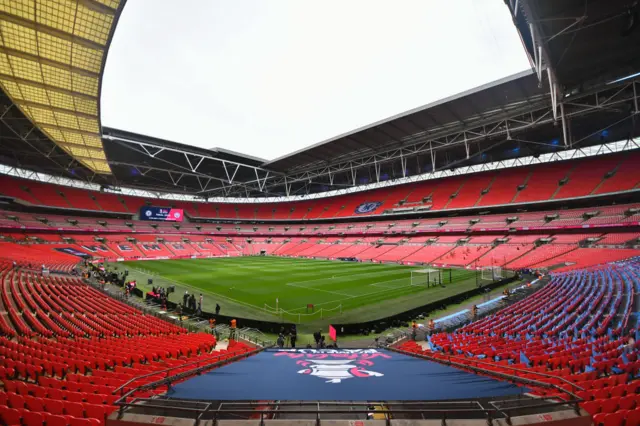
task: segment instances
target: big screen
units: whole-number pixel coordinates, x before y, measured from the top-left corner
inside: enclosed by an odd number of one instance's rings
[[[183,209],[169,208],[158,207],[150,206],[146,206],[141,208],[140,213],[140,220],[165,221],[169,221],[182,222],[184,217]]]

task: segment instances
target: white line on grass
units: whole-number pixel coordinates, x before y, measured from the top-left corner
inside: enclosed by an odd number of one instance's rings
[[[331,278],[327,277],[320,278],[308,280],[286,283],[287,285],[292,284],[301,284],[313,282],[329,282],[328,280],[334,279],[338,279],[342,281],[349,281],[353,279],[356,279],[367,276],[374,275],[380,276],[381,275],[393,275],[398,273],[398,271],[388,270],[390,271],[380,271],[372,272],[368,269],[367,272],[362,273],[344,274],[340,274],[332,275]],[[406,279],[410,279],[410,276],[407,276]],[[398,279],[404,279],[403,277]]]
[[[375,295],[394,291],[407,288],[413,285],[408,285],[404,286],[391,288],[387,288],[384,290],[377,291],[354,296],[353,295],[340,299],[314,304],[314,306],[321,306],[330,304],[343,302],[347,300]],[[290,312],[294,312],[306,309],[306,307],[302,307],[294,309],[287,310]]]
[[[338,292],[320,289],[318,288],[301,286],[297,285],[294,283],[287,283],[286,286],[288,286],[305,289],[306,290],[311,290],[323,292],[331,294],[336,294],[341,296],[345,296],[349,298],[354,296],[349,294]]]
[[[250,304],[246,302],[242,301],[220,294],[213,292],[208,289],[206,290],[183,282],[176,280],[168,278],[164,275],[159,275],[160,278],[170,282],[175,283],[188,288],[193,289],[207,293],[233,302],[243,306],[262,311],[262,308],[258,306]],[[155,276],[148,273],[140,270],[135,270],[138,272],[150,276]]]

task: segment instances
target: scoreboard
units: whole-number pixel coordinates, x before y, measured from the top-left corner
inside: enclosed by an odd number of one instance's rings
[[[161,221],[165,221],[182,222],[184,218],[184,214],[183,209],[170,208],[149,206],[145,206],[140,209],[140,220]]]

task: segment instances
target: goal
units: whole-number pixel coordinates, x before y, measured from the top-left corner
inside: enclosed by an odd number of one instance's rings
[[[440,270],[427,268],[428,269],[411,270],[411,285],[427,286],[439,284],[441,281]]]
[[[499,266],[488,266],[482,268],[481,273],[481,279],[488,281],[496,281],[502,279],[502,268]]]

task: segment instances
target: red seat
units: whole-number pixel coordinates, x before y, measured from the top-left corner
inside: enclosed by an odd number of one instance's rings
[[[52,414],[56,415],[60,415],[64,414],[64,403],[61,401],[49,399],[44,399],[46,411]]]
[[[628,384],[626,384],[626,391],[627,395],[629,394],[633,394],[637,393],[639,388],[640,388],[640,381],[635,381]]]
[[[615,412],[617,413],[607,414],[605,417],[604,422],[604,426],[622,426],[624,421],[624,418],[626,413],[620,412]]]
[[[69,424],[69,420],[68,416],[58,415],[50,415],[47,419],[47,426],[68,426]]]
[[[45,411],[44,406],[43,400],[42,399],[37,397],[36,397],[29,396],[25,397],[25,404],[27,409],[31,411],[40,412],[41,412]]]
[[[62,390],[58,388],[51,388],[47,389],[47,397],[50,399],[61,400],[65,399],[63,397],[63,390]]]
[[[633,410],[636,404],[635,398],[636,400],[635,395],[628,395],[626,396],[621,398],[619,404],[619,408],[622,409],[627,410]]]
[[[42,426],[45,420],[45,416],[43,413],[30,411],[25,410],[22,415],[23,424],[26,426]]]
[[[84,417],[84,408],[82,403],[66,401],[64,403],[64,408],[65,414],[70,415],[76,417]]]
[[[24,399],[22,395],[19,395],[12,392],[7,393],[8,398],[8,402],[10,407],[14,409],[23,409],[25,405]]]
[[[615,398],[610,398],[601,402],[601,409],[602,413],[613,413],[618,410],[618,405],[620,398],[618,397],[613,397]]]
[[[38,397],[46,397],[46,389],[40,386],[32,384],[28,384],[27,387],[29,394]]]
[[[85,416],[88,418],[94,418],[99,420],[104,423],[105,419],[105,407],[101,405],[89,404],[83,404],[85,412]]]
[[[622,385],[618,385],[612,388],[611,391],[610,395],[613,397],[621,397],[625,395],[626,393],[626,385],[620,384]]]
[[[593,416],[599,413],[601,409],[600,401],[590,401],[581,403],[580,402],[580,406],[588,413],[592,416]]]
[[[83,402],[84,400],[84,395],[86,395],[86,394],[78,392],[68,392],[66,396],[66,400],[68,401],[75,402]]]
[[[608,415],[605,413],[600,413],[593,416],[593,422],[594,426],[600,426],[604,425],[605,417]]]
[[[94,404],[104,404],[105,402],[105,395],[99,394],[84,394],[85,400],[87,403]]]
[[[7,404],[8,397],[7,395],[4,391],[0,391],[0,406],[8,405]]]
[[[4,424],[8,426],[21,425],[21,411],[16,409],[0,406],[0,418]]]
[[[625,426],[640,426],[640,410],[638,409],[634,409],[636,410],[631,410],[627,412],[625,420]]]
[[[94,422],[91,420],[96,420],[94,419],[76,418],[72,418],[74,419],[71,419],[70,426],[94,426]]]

